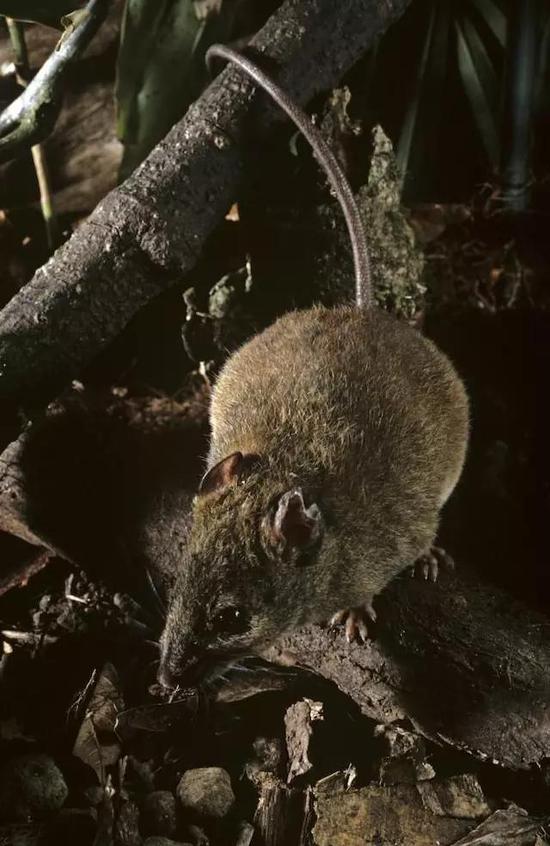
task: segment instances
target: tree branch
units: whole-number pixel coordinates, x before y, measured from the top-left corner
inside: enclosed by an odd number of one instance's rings
[[[383,723],[407,720],[428,737],[514,769],[526,769],[546,759],[550,742],[550,624],[547,618],[460,566],[456,574],[442,572],[437,584],[419,582],[404,574],[375,599],[379,621],[373,642],[348,645],[343,635],[315,625],[285,637],[266,657],[278,662],[302,665],[333,682],[356,703],[367,717]],[[184,405],[165,400],[118,400],[110,396],[104,406],[77,395],[66,407],[46,417],[0,457],[0,529],[63,554],[143,602],[149,596],[144,574],[148,569],[158,587],[166,589],[181,565],[181,549],[186,541],[191,500],[201,473],[206,436],[206,396],[200,395]]]
[[[547,714],[550,698],[550,625],[548,619],[493,585],[484,583],[462,566],[457,574],[442,573],[436,584],[423,583],[404,574],[387,588],[374,602],[379,618],[375,639],[364,645],[348,644],[342,635],[320,627],[311,627],[285,637],[269,657],[274,661],[300,664],[333,681],[343,692],[350,696],[367,716],[384,723],[408,719],[427,737],[466,750],[479,758],[515,769],[526,769],[546,759],[550,736]]]
[[[109,0],[90,0],[86,8],[74,14],[78,16],[65,31],[55,49],[19,97],[10,104],[0,115],[0,162],[9,160],[47,137],[55,125],[61,106],[64,81],[68,67],[85,49],[97,31],[107,13]]]
[[[0,313],[0,400],[5,418],[18,407],[28,408],[50,398],[121,331],[132,316],[161,290],[172,284],[174,272],[185,273],[193,267],[210,232],[236,197],[244,168],[244,157],[240,143],[245,119],[250,111],[253,87],[236,69],[228,67],[124,184],[107,196],[88,220]],[[334,84],[408,5],[409,0],[340,0],[287,0],[254,39],[253,46],[280,68],[279,82],[301,102],[309,100],[315,93]],[[273,108],[258,110],[258,126],[264,130],[273,118]]]

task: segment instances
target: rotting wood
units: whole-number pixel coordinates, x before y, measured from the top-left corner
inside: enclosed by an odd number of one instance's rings
[[[267,775],[261,787],[259,800],[254,822],[262,843],[266,846],[285,846],[291,842],[301,846],[307,842],[306,837],[310,814],[310,792],[289,787],[281,783],[273,776]]]

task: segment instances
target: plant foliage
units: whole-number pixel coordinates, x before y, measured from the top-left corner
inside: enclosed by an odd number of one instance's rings
[[[124,146],[124,156],[121,168],[121,178],[127,176],[184,113],[190,104],[201,92],[207,81],[204,57],[207,47],[215,41],[227,41],[233,35],[238,14],[242,5],[240,0],[143,0],[127,0],[123,20],[116,89],[117,113],[117,133]]]
[[[0,15],[24,21],[44,24],[62,30],[61,18],[65,16],[84,4],[78,0],[0,0]]]

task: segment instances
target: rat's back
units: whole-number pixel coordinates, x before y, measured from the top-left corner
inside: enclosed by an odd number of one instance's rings
[[[273,466],[327,488],[346,489],[351,493],[389,486],[405,491],[415,487],[415,495],[435,495],[441,505],[456,482],[463,463],[468,427],[467,399],[462,385],[448,359],[414,329],[376,309],[366,311],[352,307],[318,308],[288,313],[233,354],[223,367],[214,390],[211,411],[212,432],[210,466],[235,451],[260,454]]]

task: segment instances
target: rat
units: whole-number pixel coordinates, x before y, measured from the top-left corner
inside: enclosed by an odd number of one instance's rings
[[[213,387],[210,410],[211,438],[206,470],[193,503],[191,528],[171,593],[161,644],[160,681],[166,686],[204,675],[209,668],[266,651],[281,634],[308,623],[344,624],[348,639],[365,639],[374,613],[371,600],[399,573],[419,560],[424,576],[436,577],[437,548],[433,547],[440,510],[455,487],[463,468],[469,432],[469,415],[466,389],[448,358],[415,328],[373,306],[368,252],[362,219],[346,176],[319,130],[282,89],[250,59],[223,45],[213,45],[206,54],[232,61],[273,97],[304,134],[325,171],[344,212],[353,249],[356,286],[356,304],[328,308],[319,306],[287,313],[228,357]]]

